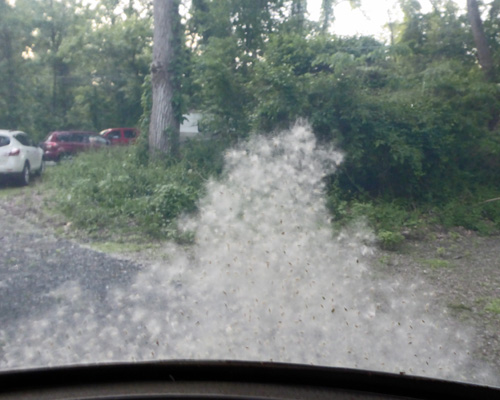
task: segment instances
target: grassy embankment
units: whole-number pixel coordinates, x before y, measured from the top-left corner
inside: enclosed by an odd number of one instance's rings
[[[137,147],[115,148],[80,155],[66,163],[48,169],[44,182],[53,192],[50,202],[50,208],[63,213],[73,226],[101,239],[109,240],[115,237],[131,237],[140,242],[146,242],[152,239],[167,238],[179,240],[189,240],[189,235],[180,234],[176,226],[176,218],[181,214],[195,211],[198,199],[204,194],[204,182],[211,177],[216,177],[222,172],[224,144],[216,142],[193,142],[183,148],[180,159],[168,159],[149,163],[144,150]],[[499,196],[494,190],[481,187],[460,196],[436,202],[418,203],[405,199],[359,199],[348,201],[342,200],[337,191],[330,191],[327,197],[327,204],[334,218],[336,226],[343,226],[358,218],[365,218],[376,233],[380,245],[386,249],[397,249],[407,237],[424,235],[437,225],[447,228],[458,226],[484,234],[492,234],[500,231],[500,201],[486,201]]]

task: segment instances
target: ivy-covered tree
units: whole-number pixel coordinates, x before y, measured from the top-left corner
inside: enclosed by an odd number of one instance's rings
[[[484,30],[482,21],[480,16],[479,7],[477,0],[467,0],[467,11],[477,51],[479,62],[487,78],[491,80],[494,79],[494,68],[493,59],[486,35]]]
[[[154,0],[154,7],[153,61],[151,65],[152,97],[152,107],[149,131],[149,149],[153,157],[166,154],[176,154],[178,150],[180,121],[182,117],[181,103],[179,62],[181,54],[181,31],[179,11],[179,0]]]

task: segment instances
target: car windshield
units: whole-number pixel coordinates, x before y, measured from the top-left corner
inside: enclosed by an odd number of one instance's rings
[[[496,0],[266,0],[167,0],[0,0],[0,55],[0,127],[29,133],[15,136],[32,151],[43,152],[43,163],[35,164],[28,152],[1,154],[17,168],[0,172],[0,229],[0,370],[70,365],[167,360],[232,360],[289,363],[351,368],[500,386],[500,2]],[[50,132],[58,131],[57,143],[34,147]],[[0,135],[0,147],[10,140]]]

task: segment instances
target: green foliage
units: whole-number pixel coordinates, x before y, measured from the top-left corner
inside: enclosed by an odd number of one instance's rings
[[[76,226],[104,237],[118,230],[123,234],[136,234],[141,231],[144,236],[178,238],[179,234],[176,225],[176,218],[181,214],[195,211],[198,198],[203,194],[203,183],[210,177],[221,172],[223,144],[215,142],[190,143],[182,149],[182,160],[169,159],[144,164],[134,147],[118,148],[82,154],[70,162],[64,163],[50,170],[47,175],[49,183],[56,191],[54,207],[62,211]]]
[[[0,3],[3,35],[0,51],[10,48],[9,54],[1,54],[0,75],[4,80],[0,86],[0,122],[2,126],[30,131],[40,141],[49,131],[72,128],[77,129],[99,130],[113,126],[135,126],[141,114],[140,102],[141,88],[145,75],[149,74],[151,47],[151,21],[146,0],[134,1],[134,7],[126,8],[126,13],[119,15],[114,12],[119,3],[101,0],[94,7],[89,7],[79,0],[52,1],[36,0],[18,0],[12,8],[3,1]],[[3,99],[10,99],[4,105]]]
[[[220,39],[232,36],[239,42],[242,52],[246,57],[253,58],[262,54],[264,43],[269,34],[275,30],[280,23],[283,16],[284,0],[227,0],[223,1],[201,0],[193,0],[191,4],[191,17],[188,23],[189,31],[194,41],[201,46],[207,46],[212,38]]]
[[[254,88],[255,104],[251,118],[253,129],[269,131],[290,126],[298,118],[305,118],[310,121],[319,140],[333,143],[346,153],[346,158],[335,180],[335,184],[347,199],[359,199],[367,195],[377,198],[408,198],[418,202],[441,202],[458,195],[468,186],[478,181],[488,184],[499,185],[494,176],[499,158],[497,138],[488,128],[491,110],[500,107],[497,89],[483,80],[481,75],[464,52],[450,52],[442,56],[440,49],[429,48],[451,32],[440,32],[439,18],[449,20],[445,28],[451,31],[461,30],[453,8],[447,7],[442,14],[429,16],[429,24],[436,38],[434,42],[422,42],[426,52],[418,53],[421,61],[417,69],[409,64],[417,51],[409,46],[405,61],[400,62],[398,52],[409,38],[404,39],[396,46],[390,48],[370,38],[340,38],[325,35],[309,37],[291,33],[272,36],[267,46],[268,56],[256,65],[251,83]]]
[[[421,263],[433,269],[447,268],[452,267],[452,265],[448,260],[438,259],[422,259],[424,260],[419,260],[420,262]]]
[[[100,20],[109,18],[109,16],[89,15],[89,24],[93,21],[98,24],[98,28],[92,29],[82,27],[85,31],[80,32],[65,42],[62,50],[67,53],[66,57],[72,60],[72,68],[80,84],[74,85],[74,92],[75,100],[67,114],[68,125],[78,127],[87,124],[94,129],[98,130],[113,126],[135,126],[141,114],[140,102],[143,82],[149,71],[151,52],[149,45],[152,36],[151,27],[151,22],[135,13],[130,13],[125,19],[115,18],[111,24],[99,24]]]
[[[188,35],[181,62],[176,64],[182,94],[176,93],[177,114],[184,111],[181,106],[204,113],[203,129],[224,139],[226,146],[255,132],[279,130],[293,125],[298,118],[308,119],[320,143],[332,144],[345,153],[345,160],[335,175],[327,178],[328,206],[336,221],[344,223],[364,215],[377,232],[384,247],[398,244],[400,229],[415,229],[432,209],[432,221],[447,226],[459,225],[487,234],[499,230],[499,202],[483,202],[500,196],[500,146],[498,116],[500,97],[497,84],[486,82],[478,66],[474,44],[466,19],[451,0],[434,1],[431,12],[424,12],[417,0],[400,1],[405,20],[391,24],[392,41],[389,45],[368,37],[338,37],[305,20],[303,1],[193,0],[186,24]],[[213,155],[204,145],[189,144],[181,161],[149,162],[147,133],[152,100],[149,73],[152,38],[151,1],[122,2],[99,0],[94,8],[79,0],[53,2],[17,0],[15,7],[0,0],[0,126],[28,130],[39,141],[51,130],[66,128],[99,130],[114,125],[140,126],[143,134],[134,148],[78,157],[70,168],[56,168],[52,174],[55,186],[68,191],[72,200],[59,196],[63,209],[83,227],[101,229],[105,226],[150,226],[153,231],[166,233],[180,210],[191,210],[208,174],[221,172],[220,144],[214,143]],[[500,60],[499,21],[500,3],[496,0],[485,6],[483,17],[494,60]],[[331,6],[339,1],[324,1],[324,29],[332,19]],[[125,13],[116,12],[126,2]]]
[[[467,191],[461,196],[450,200],[441,207],[438,216],[438,221],[446,227],[459,226],[479,232],[481,234],[491,234],[500,232],[500,202],[496,201],[487,201],[498,197],[499,192],[487,188],[479,187],[474,187]]]
[[[378,232],[377,239],[381,247],[382,248],[388,250],[397,250],[404,240],[404,237],[400,232],[384,231],[383,230]]]
[[[197,60],[195,84],[204,89],[201,95],[202,107],[206,115],[204,125],[209,132],[221,135],[231,139],[245,136],[249,130],[247,118],[247,103],[250,99],[247,95],[247,89],[245,85],[245,77],[240,71],[241,66],[237,59],[244,57],[239,48],[234,37],[226,38],[211,38],[207,46],[203,57]]]
[[[495,314],[500,314],[500,299],[498,298],[493,298],[495,299],[491,299],[485,307],[484,310],[487,312]]]

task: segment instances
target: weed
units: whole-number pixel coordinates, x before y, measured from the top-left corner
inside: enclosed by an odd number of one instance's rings
[[[446,253],[446,249],[443,247],[438,247],[436,250],[437,255],[441,257],[445,255]]]
[[[378,232],[377,237],[380,244],[381,248],[393,251],[398,249],[404,240],[404,236],[401,233],[382,230]]]
[[[378,259],[379,263],[385,265],[389,265],[391,262],[391,257],[387,255],[383,255]]]
[[[179,233],[175,222],[179,215],[195,211],[198,199],[204,194],[204,182],[211,176],[217,175],[222,171],[224,145],[217,142],[204,142],[185,145],[180,159],[167,158],[157,161],[145,161],[144,155],[132,147],[110,148],[102,151],[82,154],[75,157],[71,163],[65,163],[54,168],[47,176],[50,187],[54,190],[54,201],[51,207],[59,209],[77,229],[84,229],[90,236],[105,237],[122,236],[139,235],[145,237],[165,237],[177,240]],[[180,240],[187,240],[184,236]]]
[[[440,259],[422,259],[418,261],[420,262],[420,263],[428,266],[432,269],[436,269],[445,268],[451,267],[452,265],[449,261]]]
[[[448,227],[461,226],[467,229],[472,230],[484,235],[488,235],[497,232],[500,228],[500,207],[493,202],[487,202],[481,201],[481,199],[494,197],[497,193],[494,189],[479,187],[472,193],[469,193],[461,198],[454,198],[447,203],[441,206],[439,214],[439,222]]]
[[[488,312],[496,314],[500,314],[500,298],[495,298],[491,300],[490,300],[484,309],[487,313]]]
[[[382,197],[376,198],[362,194],[355,198],[351,194],[343,192],[334,181],[329,188],[326,205],[333,216],[336,226],[346,226],[353,220],[364,218],[380,237],[383,246],[386,238],[392,247],[394,238],[397,242],[396,236],[391,236],[386,233],[405,232],[405,237],[419,237],[418,232],[428,232],[430,227],[437,224],[447,227],[462,227],[486,235],[494,234],[500,231],[500,208],[497,202],[486,202],[481,200],[488,198],[494,198],[499,193],[492,188],[478,186],[469,192],[461,198],[454,195],[450,195],[439,200],[422,199],[418,202],[407,199],[396,198],[392,197],[388,200]],[[458,241],[462,236],[458,233],[453,231],[448,234],[451,240]],[[436,234],[428,233],[428,240],[436,240]]]
[[[427,239],[432,242],[435,242],[437,240],[437,236],[434,232],[430,232],[427,236]]]
[[[454,241],[459,241],[457,240],[461,239],[461,235],[459,233],[452,231],[450,232],[449,233],[449,237]]]

